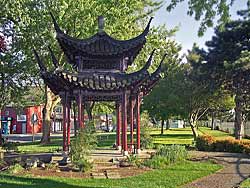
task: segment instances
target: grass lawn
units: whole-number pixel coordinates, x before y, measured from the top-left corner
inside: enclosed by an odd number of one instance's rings
[[[199,178],[213,173],[221,168],[221,166],[210,162],[189,162],[189,161],[172,165],[165,169],[161,170],[156,170],[152,171],[136,176],[128,178],[118,179],[83,179],[65,178],[47,177],[42,178],[23,176],[17,176],[5,174],[4,173],[0,174],[0,187],[9,188],[34,188],[32,187],[41,188],[47,187],[60,188],[69,188],[67,187],[76,188],[131,188],[153,188],[175,188],[185,184]]]
[[[240,187],[243,188],[250,188],[250,179],[249,178],[247,179],[240,184]]]
[[[218,139],[233,138],[235,137],[231,134],[217,130],[211,130],[211,128],[207,127],[199,127],[199,132],[202,134],[207,134],[212,136]]]
[[[51,143],[46,145],[42,145],[38,142],[21,143],[17,146],[18,150],[18,152],[23,153],[43,153],[54,152],[62,150],[62,139],[60,138],[51,138]]]
[[[153,142],[156,144],[175,144],[188,145],[192,145],[193,139],[193,135],[191,129],[191,128],[187,127],[189,128],[173,129],[164,130],[164,134],[162,136],[160,133],[160,129],[155,129],[151,131],[151,134],[154,140]]]
[[[164,134],[162,136],[160,133],[160,129],[152,129],[150,133],[151,134],[153,138],[153,142],[156,144],[175,144],[188,145],[192,145],[193,139],[192,132],[190,128],[185,128],[183,129],[174,129],[164,130]],[[18,152],[23,153],[33,153],[54,152],[62,150],[62,138],[51,138],[51,143],[47,145],[40,145],[39,142],[29,143],[22,143],[18,145]],[[97,147],[102,148],[110,148],[115,142],[116,138],[116,134],[115,132],[111,132],[109,133],[97,133],[97,141],[98,139]],[[128,134],[128,142],[129,140],[129,132]],[[136,140],[136,134],[135,136],[135,142]],[[75,138],[71,138],[72,141]]]

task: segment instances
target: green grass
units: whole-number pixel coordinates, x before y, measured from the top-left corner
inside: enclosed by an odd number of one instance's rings
[[[174,129],[164,130],[164,134],[162,136],[160,133],[160,129],[152,129],[150,133],[152,136],[155,144],[175,144],[188,145],[192,145],[193,139],[193,137],[192,132],[190,128],[186,128],[182,129]],[[23,143],[19,144],[18,148],[18,152],[23,153],[46,153],[60,151],[62,148],[62,138],[51,138],[51,143],[46,145],[40,145],[39,142],[29,143]],[[97,141],[98,139],[97,147],[100,148],[108,148],[112,147],[115,142],[116,138],[116,133],[114,132],[110,132],[112,133],[97,133]],[[130,136],[128,132],[128,141]],[[136,142],[136,134],[134,138]],[[71,138],[71,140],[73,139],[75,138]]]
[[[109,148],[113,146],[114,143],[115,145],[116,141],[116,133],[114,132],[110,132],[112,133],[98,133],[97,137],[98,143],[97,142],[97,147],[102,148],[107,148],[107,147]]]
[[[250,188],[250,179],[249,178],[245,180],[240,184],[240,186],[242,188]]]
[[[180,128],[178,129],[174,129],[164,130],[164,134],[161,135],[160,133],[160,129],[156,129],[151,131],[151,135],[153,136],[154,140],[153,142],[156,144],[175,144],[188,145],[192,145],[193,141],[193,135],[191,129],[191,128]]]
[[[20,143],[18,146],[18,152],[23,153],[45,153],[54,152],[62,150],[62,139],[60,138],[51,138],[51,143],[49,144],[43,145],[38,142]]]
[[[9,188],[34,188],[32,187],[41,188],[47,187],[60,188],[64,188],[68,187],[75,188],[128,188],[153,188],[175,188],[190,182],[201,177],[211,174],[220,169],[221,169],[221,166],[214,164],[210,162],[184,162],[175,164],[165,168],[167,169],[150,171],[140,175],[128,178],[118,179],[80,179],[70,178],[48,177],[39,178],[35,177],[21,176],[17,176],[5,174],[0,174],[0,187]]]
[[[217,130],[211,130],[211,128],[207,127],[199,127],[199,132],[202,134],[207,134],[212,136],[218,139],[233,138],[234,138],[233,135],[232,135],[228,133]]]

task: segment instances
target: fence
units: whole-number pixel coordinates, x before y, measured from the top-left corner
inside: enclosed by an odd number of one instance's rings
[[[220,131],[221,130],[222,130],[231,134],[234,134],[234,122],[221,122],[217,121],[215,127],[218,127]],[[250,137],[250,121],[249,121],[245,123],[244,128],[244,132],[245,136],[246,136]]]

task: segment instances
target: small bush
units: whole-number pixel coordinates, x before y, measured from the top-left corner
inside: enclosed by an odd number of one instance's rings
[[[231,139],[215,139],[214,137],[206,135],[201,135],[203,136],[199,136],[196,141],[196,146],[198,150],[203,151],[213,151],[224,152],[243,153],[250,153],[250,141],[241,140]]]
[[[196,146],[198,150],[203,151],[212,151],[213,149],[213,145],[212,145],[215,141],[215,139],[211,136],[207,135],[204,135],[197,137],[196,142]]]
[[[140,136],[141,140],[140,142],[141,144],[141,148],[146,149],[153,148],[154,144],[153,146],[153,138],[151,137],[149,129],[152,124],[150,123],[149,116],[147,113],[143,113],[141,116],[141,132]]]
[[[6,172],[10,174],[16,174],[21,172],[24,168],[19,164],[15,164],[15,165],[10,166],[8,170]]]
[[[56,170],[58,166],[58,164],[56,163],[48,163],[47,165],[46,163],[45,169],[50,170]]]
[[[80,160],[76,162],[76,166],[78,167],[80,172],[86,172],[92,169],[93,167],[92,163],[88,161],[89,160],[82,158],[84,159],[80,159]]]
[[[127,156],[126,162],[127,161],[131,166],[135,166],[140,167],[141,166],[141,162],[137,155],[131,155]]]
[[[76,139],[71,142],[70,158],[74,165],[80,169],[80,171],[85,172],[91,169],[92,166],[88,159],[88,158],[90,154],[91,150],[95,148],[97,141],[94,129],[94,126],[92,122],[88,124],[85,127],[80,129],[76,137]]]
[[[11,142],[5,142],[2,146],[2,148],[6,150],[6,152],[15,151],[17,152],[18,150],[18,146],[17,148],[18,144],[17,143]]]
[[[174,163],[188,159],[187,158],[187,152],[185,148],[185,146],[175,145],[168,146],[164,145],[166,146],[160,146],[157,150],[156,154],[150,159],[145,161],[144,164],[146,166],[153,168],[164,168],[168,165]]]

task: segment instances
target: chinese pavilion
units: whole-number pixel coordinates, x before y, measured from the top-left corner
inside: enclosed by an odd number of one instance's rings
[[[117,40],[107,34],[104,30],[104,20],[101,15],[98,19],[98,23],[99,31],[91,37],[86,39],[76,39],[66,34],[61,30],[52,14],[51,14],[56,33],[57,40],[66,57],[68,63],[73,66],[75,72],[69,72],[58,68],[59,64],[55,56],[50,48],[49,49],[55,69],[49,72],[34,49],[35,56],[40,68],[41,76],[53,93],[61,97],[63,108],[63,150],[68,152],[70,141],[70,110],[72,101],[75,100],[78,105],[78,119],[79,127],[84,127],[84,103],[91,101],[114,101],[116,104],[117,127],[116,132],[116,143],[117,149],[121,150],[126,155],[130,149],[134,148],[138,154],[140,151],[140,106],[143,96],[148,94],[160,78],[160,74],[162,65],[165,55],[157,69],[151,75],[148,71],[152,61],[154,49],[143,68],[138,71],[131,73],[126,73],[127,68],[131,65],[138,54],[146,42],[146,37],[149,31],[151,19],[142,33],[134,38],[127,40]],[[130,133],[129,144],[127,138],[127,128],[130,124]],[[136,141],[134,144],[134,130],[136,128]]]

